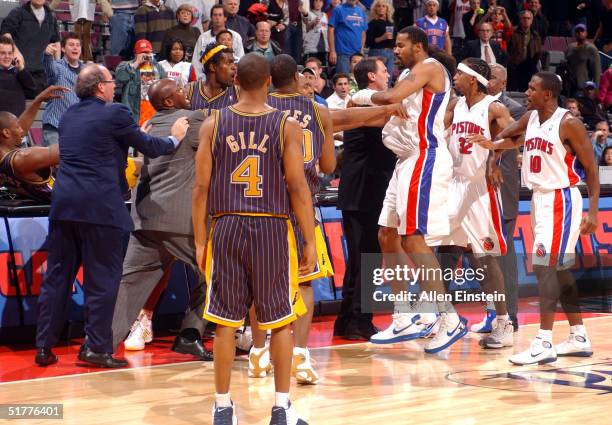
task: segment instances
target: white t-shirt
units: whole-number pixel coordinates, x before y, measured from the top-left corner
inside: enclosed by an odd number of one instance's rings
[[[173,80],[178,81],[184,86],[189,82],[190,74],[191,76],[192,64],[184,61],[172,65],[167,59],[158,63],[163,67],[163,69],[166,71],[167,77]]]
[[[32,11],[39,23],[40,25],[44,21],[45,15],[45,8],[43,7],[37,9],[31,5],[31,7],[30,5]]]
[[[453,33],[452,37],[465,38],[465,31],[463,25],[462,19],[464,14],[470,10],[469,0],[466,0],[464,4],[461,0],[456,0],[454,15]]]

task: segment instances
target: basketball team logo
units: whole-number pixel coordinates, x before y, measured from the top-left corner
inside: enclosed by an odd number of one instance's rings
[[[536,256],[539,257],[543,257],[547,254],[545,246],[541,243],[538,243],[536,247]]]
[[[481,240],[483,247],[486,251],[490,251],[495,247],[495,243],[494,242],[490,237],[486,237]]]

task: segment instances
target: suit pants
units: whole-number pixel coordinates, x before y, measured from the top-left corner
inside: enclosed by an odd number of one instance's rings
[[[347,247],[348,259],[343,283],[342,294],[343,298],[339,318],[360,323],[372,321],[372,313],[362,313],[362,285],[369,283],[362,281],[362,265],[361,254],[370,253],[380,253],[380,246],[378,240],[378,225],[379,213],[373,212],[342,211],[343,229]]]
[[[190,302],[180,329],[196,329],[201,336],[207,322],[202,318],[205,304],[205,287],[204,276],[199,271],[196,263],[195,252],[195,245],[193,236],[166,232],[147,230],[138,230],[131,233],[126,255],[123,264],[123,271],[112,322],[113,340],[113,348],[116,349],[119,344],[126,336],[141,310],[166,273],[168,273],[174,261],[179,260],[191,267],[197,274],[198,280],[190,295]]]
[[[516,223],[516,218],[504,219],[504,223],[506,231],[507,250],[506,255],[497,257],[499,265],[504,277],[504,282],[507,308],[509,315],[516,316],[518,309],[518,278],[517,259],[514,244],[513,236]]]
[[[37,348],[50,348],[57,344],[67,316],[73,286],[79,267],[83,264],[83,277],[85,332],[87,336],[87,344],[92,351],[100,353],[112,353],[112,317],[121,275],[123,255],[123,237],[127,232],[119,228],[88,223],[70,221],[50,220],[49,225],[47,269],[38,300],[38,314],[36,344]]]

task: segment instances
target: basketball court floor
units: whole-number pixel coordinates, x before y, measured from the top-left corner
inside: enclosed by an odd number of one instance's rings
[[[483,350],[478,345],[479,335],[471,333],[451,348],[436,356],[423,354],[421,341],[375,347],[368,343],[351,343],[332,337],[333,318],[323,318],[313,325],[311,355],[322,378],[317,386],[298,386],[292,383],[292,401],[309,424],[340,425],[442,424],[453,425],[492,424],[611,424],[612,406],[612,315],[589,315],[585,322],[596,353],[590,359],[561,358],[554,364],[543,366],[512,366],[506,358],[516,350],[526,348],[537,331],[537,314],[528,313],[520,315],[521,329],[515,336],[515,347],[502,350]],[[214,396],[212,363],[197,362],[169,351],[172,337],[158,338],[144,351],[124,354],[132,366],[128,369],[107,371],[75,367],[78,344],[59,348],[60,362],[47,368],[38,368],[33,363],[33,350],[17,350],[0,346],[0,403],[63,403],[63,420],[19,420],[10,423],[125,424],[210,424],[210,412]],[[274,394],[272,375],[262,379],[247,378],[247,356],[239,356],[234,365],[231,394],[236,406],[239,424],[267,425]],[[562,320],[555,324],[554,341],[559,342],[568,335],[568,327]],[[377,316],[375,322],[380,328],[390,322],[390,316]],[[481,317],[474,309],[468,316],[472,323]]]

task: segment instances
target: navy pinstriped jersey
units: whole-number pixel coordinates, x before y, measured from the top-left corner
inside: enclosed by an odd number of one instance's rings
[[[236,213],[278,215],[287,216],[291,210],[289,198],[284,178],[282,158],[283,133],[287,115],[283,112],[277,110],[256,114],[249,114],[236,111],[232,106],[217,112],[212,146],[213,160],[213,169],[209,194],[211,215],[219,215]]]
[[[324,141],[324,129],[316,106],[313,100],[299,94],[289,94],[271,93],[268,97],[268,104],[273,107],[288,114],[291,117],[298,121],[304,133],[303,145],[304,155],[304,164],[306,179],[310,190],[313,196],[321,190],[316,168],[316,164],[321,155]]]
[[[50,202],[52,189],[50,184],[51,180],[51,169],[49,168],[39,170],[35,173],[41,177],[41,181],[29,181],[16,175],[13,168],[13,158],[21,149],[17,148],[8,152],[0,158],[0,186],[4,186],[8,188],[10,192],[23,196],[47,203]]]
[[[192,110],[197,110],[201,109],[210,112],[210,110],[219,110],[234,104],[239,100],[239,90],[234,86],[230,86],[216,96],[209,98],[205,95],[203,87],[205,83],[201,80],[189,85],[187,96],[190,100]]]

